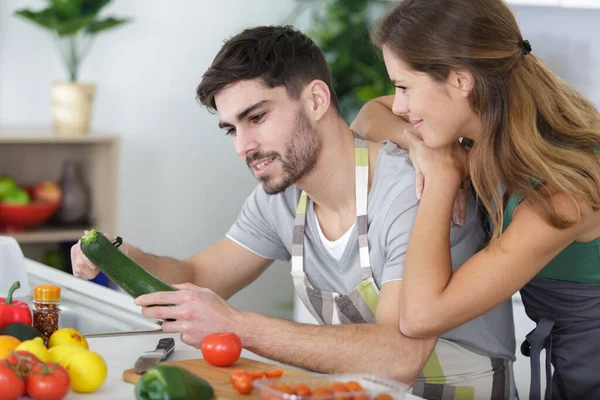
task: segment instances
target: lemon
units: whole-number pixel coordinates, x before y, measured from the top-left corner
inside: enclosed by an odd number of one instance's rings
[[[83,347],[87,350],[89,350],[89,346],[86,339],[81,333],[74,329],[70,328],[62,328],[55,331],[51,336],[48,342],[48,347],[51,348],[59,345],[68,344],[75,344],[79,345]]]
[[[50,348],[48,352],[49,354],[50,361],[57,363],[64,367],[64,361],[74,353],[86,351],[87,350],[80,345],[76,344],[63,344]]]
[[[65,369],[68,371],[71,382],[71,387],[75,392],[89,393],[93,392],[102,386],[106,379],[107,375],[107,366],[104,359],[97,353],[89,351],[77,352],[68,357],[64,363]]]
[[[26,351],[33,354],[43,362],[50,361],[50,356],[49,352],[44,343],[43,339],[39,337],[30,340],[24,341],[16,347],[17,351],[21,350]]]

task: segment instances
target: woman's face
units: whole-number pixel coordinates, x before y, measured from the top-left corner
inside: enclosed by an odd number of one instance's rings
[[[428,74],[410,69],[388,46],[383,46],[383,55],[388,74],[396,88],[392,109],[393,113],[406,119],[413,125],[412,131],[421,137],[427,146],[433,148],[443,147],[448,145],[462,137],[466,137],[476,140],[480,130],[480,120],[474,112],[469,100],[473,83],[473,76],[467,72],[451,72],[446,82],[440,82],[433,80]]]

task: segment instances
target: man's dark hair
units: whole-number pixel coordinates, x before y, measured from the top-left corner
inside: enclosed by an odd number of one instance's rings
[[[339,109],[336,96],[332,84],[331,72],[322,51],[310,38],[291,26],[262,26],[244,30],[224,43],[209,69],[204,74],[196,92],[198,101],[210,109],[216,110],[215,95],[225,87],[239,81],[260,78],[268,88],[284,86],[290,98],[298,99],[304,86],[315,79],[321,80],[327,84],[331,93],[331,104],[339,114]]]

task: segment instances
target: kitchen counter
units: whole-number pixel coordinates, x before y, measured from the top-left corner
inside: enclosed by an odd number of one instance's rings
[[[103,399],[126,400],[135,399],[134,392],[134,385],[123,381],[122,376],[123,371],[132,368],[139,355],[144,351],[154,349],[159,339],[165,337],[171,337],[175,339],[175,350],[168,360],[171,361],[198,358],[202,358],[201,351],[180,341],[179,334],[148,333],[139,334],[93,337],[88,338],[90,350],[99,353],[106,361],[108,368],[108,376],[103,386],[92,394],[81,394],[71,391],[65,400],[96,400]],[[284,365],[273,361],[266,359],[244,349],[241,356],[277,365]],[[405,400],[417,400],[422,398],[408,394]]]

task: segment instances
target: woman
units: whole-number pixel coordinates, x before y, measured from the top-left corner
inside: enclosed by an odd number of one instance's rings
[[[550,71],[532,52],[531,44],[523,39],[513,14],[502,0],[404,0],[384,17],[373,34],[375,43],[381,48],[389,76],[397,88],[392,103],[383,98],[369,103],[360,113],[354,127],[373,140],[391,139],[408,149],[425,182],[405,264],[401,331],[406,335],[419,338],[434,337],[488,311],[520,290],[527,313],[538,325],[521,348],[526,355],[530,353],[532,369],[531,398],[539,398],[539,350],[545,346],[555,368],[552,382],[548,382],[546,398],[600,398],[600,266],[600,161],[595,152],[600,147],[600,115],[593,105]],[[471,183],[492,221],[493,235],[486,248],[468,260],[452,275],[449,247],[449,230],[454,198],[470,174]],[[380,114],[386,105],[396,114],[412,124],[411,132],[391,136],[393,125]],[[457,143],[462,136],[475,142],[469,154]],[[377,120],[375,127],[364,122]]]

